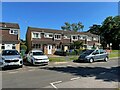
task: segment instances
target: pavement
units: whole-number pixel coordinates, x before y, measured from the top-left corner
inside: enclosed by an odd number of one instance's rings
[[[15,68],[9,69],[2,71],[2,87],[5,88],[118,88],[120,86],[119,84],[120,80],[119,75],[120,68],[119,63],[119,59],[111,59],[107,62],[102,61],[91,63],[83,63],[85,62],[80,63],[76,63],[71,61],[67,62],[51,63],[48,64],[50,65],[42,66],[33,66],[29,64],[30,63],[24,65],[23,68]]]

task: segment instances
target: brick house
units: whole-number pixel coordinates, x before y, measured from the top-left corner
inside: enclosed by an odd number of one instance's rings
[[[0,35],[1,33],[0,38],[0,52],[5,49],[15,49],[19,51],[20,51],[20,29],[18,24],[14,23],[10,23],[0,22]]]
[[[71,43],[73,43],[73,41],[82,41],[87,48],[89,48],[93,47],[93,45],[98,43],[99,41],[99,37],[96,35],[92,34],[88,32],[78,32],[70,31],[56,30],[50,29],[40,28],[28,27],[26,35],[27,44],[28,48],[28,51],[32,49],[39,49],[43,50],[45,54],[54,54],[54,53],[57,49],[61,49],[65,51],[69,49]]]

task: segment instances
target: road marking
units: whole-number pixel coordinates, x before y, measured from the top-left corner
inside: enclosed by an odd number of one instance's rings
[[[78,77],[74,78],[69,79],[71,80],[76,80],[80,78],[81,77]]]
[[[61,81],[58,81],[50,83],[52,87],[57,88],[54,84],[57,84],[63,82]]]
[[[18,73],[18,71],[13,71],[15,72],[9,72],[7,73],[13,74],[14,73]]]

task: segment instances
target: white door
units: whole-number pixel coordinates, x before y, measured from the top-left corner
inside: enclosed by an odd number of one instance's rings
[[[12,44],[5,44],[5,49],[12,49]]]
[[[52,45],[48,45],[47,49],[48,47],[48,54],[52,54]]]

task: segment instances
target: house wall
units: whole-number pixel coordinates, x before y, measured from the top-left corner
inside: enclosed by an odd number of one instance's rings
[[[16,49],[19,53],[20,51],[20,43],[18,44],[16,44]]]
[[[27,36],[28,50],[31,50],[32,48],[32,43],[37,43],[43,45],[43,47],[42,48],[45,54],[49,54],[48,53],[47,45],[52,45],[53,49],[52,47],[52,53],[53,55],[57,48],[55,47],[60,44],[64,46],[63,49],[64,51],[68,50],[68,48],[70,44],[71,43],[75,40],[70,39],[72,38],[68,39],[65,39],[64,36],[63,34],[62,36],[63,32],[62,35],[59,31],[58,35],[59,34],[61,34],[61,39],[62,40],[58,40],[51,38],[46,38],[44,37],[44,33],[46,33],[46,32],[41,32],[45,30],[42,30],[42,31],[37,28],[37,30],[31,29],[33,30],[30,30],[28,29],[26,36],[27,34],[26,38]],[[99,41],[92,41],[94,40],[88,41],[85,39],[84,40],[79,38],[79,36],[78,36],[78,40],[76,41],[80,41],[84,43],[82,44],[87,44],[89,46],[93,46],[94,43]],[[41,38],[39,38],[35,39],[35,37],[33,40],[32,36],[32,32],[37,32],[41,33]],[[55,32],[53,32],[50,30],[50,32],[48,32],[49,30],[47,30],[47,33],[52,33],[54,34],[52,35],[56,34],[58,34]],[[81,35],[82,36],[82,35],[78,33],[79,34],[74,34],[68,33],[69,35]],[[88,38],[90,38],[90,39],[94,36],[92,36]],[[88,35],[84,35],[83,33],[83,36],[86,36]]]

